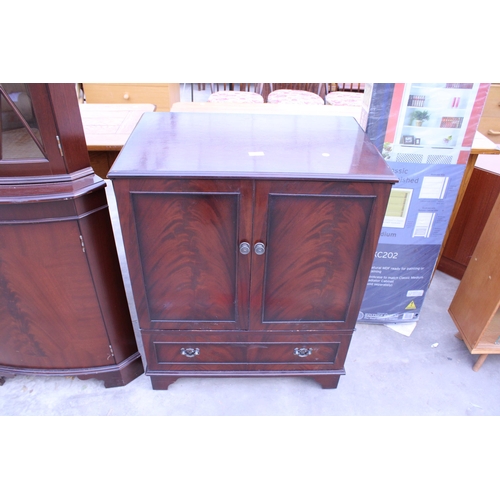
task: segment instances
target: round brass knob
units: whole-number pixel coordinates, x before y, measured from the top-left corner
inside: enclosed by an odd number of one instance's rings
[[[250,244],[247,242],[242,242],[239,247],[239,250],[241,254],[246,255],[250,253],[251,249]]]
[[[256,243],[254,246],[254,250],[257,255],[263,255],[265,252],[265,245],[262,243]]]

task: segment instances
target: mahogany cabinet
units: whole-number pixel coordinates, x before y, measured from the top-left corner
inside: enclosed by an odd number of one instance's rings
[[[190,113],[148,113],[143,116],[108,175],[113,182],[148,369],[154,389],[164,389],[181,376],[309,376],[326,388],[335,388],[344,371],[345,360],[372,263],[394,175],[352,117]]]
[[[106,387],[124,385],[144,372],[134,333],[114,239],[105,191],[105,182],[94,174],[89,162],[75,89],[72,84],[0,84],[1,139],[0,144],[0,382],[15,374],[76,376],[83,379],[96,378],[103,380]]]

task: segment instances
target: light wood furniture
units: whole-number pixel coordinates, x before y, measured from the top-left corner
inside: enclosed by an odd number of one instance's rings
[[[458,215],[472,175],[479,155],[488,154],[500,154],[500,150],[495,143],[491,141],[479,132],[476,132],[469,157],[466,164],[464,173],[454,206],[443,241],[437,263],[437,269],[445,272],[455,272],[452,270],[456,267],[453,262],[447,262],[446,256],[443,260],[443,255],[455,255],[456,251],[455,247],[447,247],[448,241]]]
[[[95,173],[101,177],[105,178],[114,161],[144,112],[150,112],[155,111],[155,104],[86,104],[80,104],[80,112],[91,165]]]
[[[476,354],[480,355],[473,368],[475,372],[480,368],[489,354],[500,354],[500,277],[498,259],[498,248],[500,248],[500,196],[493,208],[467,268],[449,308],[449,312],[459,331],[457,337],[464,341],[471,354]]]
[[[496,144],[500,144],[500,83],[493,83],[490,87],[480,121],[478,127],[478,131]]]
[[[155,104],[92,104],[80,104],[80,112],[84,129],[86,143],[88,151],[100,151],[107,150],[120,151],[144,112],[151,112],[156,110]]]
[[[122,386],[144,372],[136,341],[113,234],[105,189],[106,183],[94,174],[89,162],[74,84],[24,84],[25,92],[30,98],[34,117],[29,123],[20,115],[14,102],[0,84],[1,108],[12,110],[19,119],[18,127],[1,134],[0,161],[0,386],[5,378],[17,375],[75,376],[83,379],[96,378],[103,380],[106,387]]]
[[[352,117],[231,113],[145,113],[108,175],[113,181],[136,306],[153,389],[165,389],[179,377],[307,376],[316,380],[325,388],[335,388],[344,372],[344,363],[369,275],[391,187],[397,179]]]
[[[102,103],[135,104],[150,103],[156,105],[156,111],[162,112],[169,111],[173,103],[180,101],[180,84],[176,83],[145,83],[141,84],[131,83],[83,83],[83,89],[87,103]]]

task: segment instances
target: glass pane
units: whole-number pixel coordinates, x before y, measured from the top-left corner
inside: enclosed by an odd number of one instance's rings
[[[45,158],[43,151],[43,147],[35,115],[33,110],[32,101],[27,84],[17,83],[2,83],[0,86],[0,129],[1,133],[0,148],[0,160],[29,159],[40,159]]]

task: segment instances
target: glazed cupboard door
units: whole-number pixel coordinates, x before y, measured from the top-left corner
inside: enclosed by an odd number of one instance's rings
[[[67,170],[63,157],[60,134],[57,127],[50,91],[61,93],[62,86],[45,84],[0,83],[0,177],[20,177],[57,175],[66,174]]]
[[[372,217],[378,213],[378,231],[383,213],[377,207],[377,187],[369,183],[278,181],[256,181],[254,224],[250,326],[251,330],[352,330],[357,319],[357,311],[364,291],[363,278],[369,271],[373,257],[374,245],[365,245],[365,241],[375,240],[371,228]]]
[[[251,239],[253,181],[228,180],[134,179],[115,179],[114,183],[120,214],[123,235],[128,253],[128,262],[141,328],[151,330],[229,330],[239,330],[248,328],[248,309],[251,253],[249,243]]]

